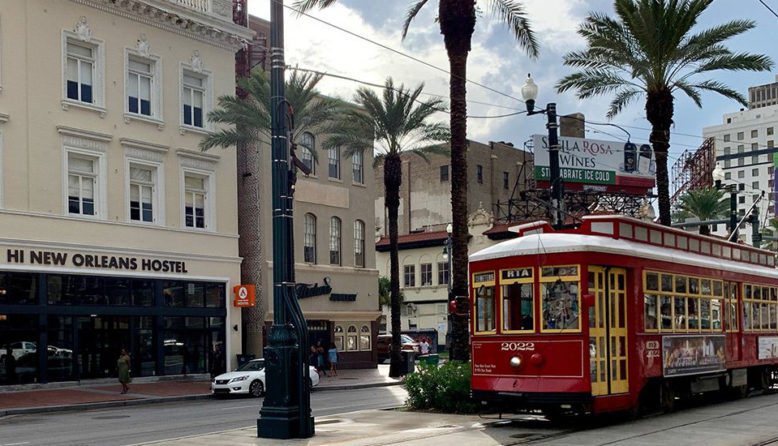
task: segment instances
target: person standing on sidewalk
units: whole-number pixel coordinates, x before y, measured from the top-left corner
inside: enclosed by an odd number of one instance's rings
[[[131,381],[130,372],[130,367],[131,361],[130,357],[125,349],[121,349],[120,357],[117,362],[118,378],[122,386],[121,394],[125,394],[128,393],[128,385]]]
[[[328,356],[330,367],[330,376],[337,376],[338,351],[335,343],[331,343],[328,352]]]

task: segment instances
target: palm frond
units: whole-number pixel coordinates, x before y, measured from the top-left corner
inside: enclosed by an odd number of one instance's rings
[[[525,50],[530,57],[537,58],[539,54],[539,46],[523,6],[519,3],[512,0],[491,0],[490,4],[494,15],[506,23],[517,40],[521,48]]]
[[[319,9],[323,9],[335,3],[336,0],[300,0],[293,3],[293,8],[301,12],[305,12],[314,8],[314,7],[318,7]]]
[[[644,92],[640,90],[627,88],[618,91],[615,97],[609,106],[609,109],[606,115],[608,119],[612,119],[634,100]]]
[[[748,106],[748,103],[746,99],[743,95],[736,91],[717,81],[708,80],[692,85],[694,88],[716,92],[721,95],[737,101],[744,106]]]
[[[403,25],[402,34],[402,40],[406,37],[410,24],[415,17],[416,17],[420,10],[424,7],[428,0],[420,0],[408,9]]]
[[[578,90],[578,98],[583,99],[596,95],[613,92],[623,88],[633,88],[644,89],[644,87],[636,84],[623,78],[617,73],[611,70],[599,70],[595,69],[571,74],[563,78],[556,86],[558,92],[563,92],[572,89]]]
[[[674,84],[674,88],[682,91],[693,100],[698,107],[702,107],[701,97],[696,87],[689,84],[684,81],[676,81]]]

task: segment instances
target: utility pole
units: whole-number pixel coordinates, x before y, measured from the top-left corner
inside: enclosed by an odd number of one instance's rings
[[[270,1],[271,13],[271,105],[273,261],[273,322],[264,351],[265,362],[266,394],[257,423],[258,437],[283,439],[312,437],[314,433],[314,421],[311,415],[307,344],[308,338],[307,326],[295,294],[293,227],[293,193],[294,167],[290,162],[286,121],[292,110],[285,98],[283,19],[283,0]]]
[[[550,175],[551,187],[551,194],[554,220],[552,226],[556,229],[562,229],[563,225],[563,211],[562,206],[564,205],[563,194],[563,183],[560,176],[559,155],[558,129],[556,107],[556,103],[548,103],[545,110],[547,117],[547,126],[549,141]]]

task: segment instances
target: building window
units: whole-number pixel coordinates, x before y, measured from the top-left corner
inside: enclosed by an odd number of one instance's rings
[[[359,349],[362,351],[371,351],[371,331],[369,325],[363,325],[360,330]]]
[[[98,163],[98,159],[84,155],[68,152],[68,211],[70,214],[91,215],[97,215],[96,208],[97,197]]]
[[[731,167],[731,160],[728,159],[724,161],[724,167],[727,168]]]
[[[757,155],[753,155],[751,158],[751,164],[757,164],[758,162],[759,156]]]
[[[449,180],[449,166],[447,165],[443,165],[441,166],[440,167],[440,182],[444,182]]]
[[[438,262],[438,285],[449,285],[449,266],[448,262]]]
[[[315,175],[315,165],[314,161],[313,152],[315,149],[315,140],[314,135],[308,132],[304,132],[302,136],[301,144],[303,148],[301,152],[301,159],[304,164],[310,169],[311,175]]]
[[[432,286],[432,264],[430,263],[420,264],[421,274],[421,281],[420,286]]]
[[[744,157],[743,159],[742,157],[737,160],[738,161],[737,165],[740,167],[744,166],[745,162]]]
[[[745,184],[743,183],[739,183],[738,186],[738,190],[740,191],[744,191],[745,189]]]
[[[766,131],[766,135],[768,135],[769,136],[774,134],[774,127],[767,127]]]
[[[483,182],[483,166],[481,165],[477,165],[477,182],[480,184],[484,183]]]
[[[774,140],[768,140],[767,143],[767,147],[769,148],[773,148],[774,146]]]
[[[752,143],[751,146],[751,151],[756,151],[760,148],[759,147],[758,143]]]
[[[351,157],[352,161],[352,172],[353,182],[359,184],[364,184],[364,179],[363,158],[364,156],[362,151],[358,151],[353,153]]]
[[[744,153],[744,145],[738,145],[738,153]]]
[[[190,173],[186,173],[184,177],[185,193],[185,226],[189,228],[195,228],[202,229],[206,228],[206,209],[208,178],[203,176]]]
[[[329,177],[331,178],[340,179],[340,147],[333,147],[329,149],[328,154]]]
[[[723,150],[723,154],[726,155],[730,155],[731,151],[731,148],[729,147],[725,147]]]
[[[759,183],[758,181],[754,181],[753,183],[752,181],[752,188],[756,190],[759,190]]]
[[[337,265],[341,265],[341,220],[336,217],[332,217],[330,227],[330,264]]]
[[[135,165],[130,165],[129,193],[130,221],[154,222],[155,180],[155,169],[147,166]]]
[[[743,179],[745,176],[745,171],[743,170],[737,171],[738,179]]]
[[[90,45],[82,43],[77,43],[67,38],[66,49],[66,69],[67,73],[66,86],[66,98],[91,104],[94,102],[93,93],[94,84],[95,56],[96,49]]]
[[[774,166],[769,166],[768,169],[768,175],[772,176],[774,173]]]
[[[408,288],[409,287],[415,287],[415,265],[404,265],[404,287]]]
[[[744,138],[744,132],[738,132],[737,135],[737,140],[743,140]]]
[[[153,61],[130,57],[128,61],[127,86],[128,108],[129,113],[142,115],[150,117],[154,115],[152,107],[152,92],[154,77],[154,73],[153,69],[155,64]]]
[[[509,173],[507,172],[503,172],[503,189],[508,189],[509,187]]]
[[[206,128],[205,119],[207,115],[206,105],[207,103],[208,81],[208,77],[187,70],[183,70],[182,77],[182,89],[183,125],[201,128]]]
[[[726,172],[725,175],[725,180],[731,180],[732,174],[731,176],[731,172]]]
[[[358,335],[357,328],[352,325],[347,328],[346,345],[346,351],[354,351],[358,350]]]
[[[730,134],[724,134],[723,137],[723,141],[725,142],[729,142],[730,140]]]
[[[316,216],[310,213],[306,213],[304,221],[304,262],[309,263],[316,263]]]
[[[759,169],[758,168],[754,168],[753,170],[752,168],[752,176],[758,176],[759,172]]]
[[[743,204],[745,204],[745,197],[743,196],[739,196],[738,199],[738,203]]]
[[[752,130],[751,131],[751,138],[757,138],[758,136],[758,130],[756,129]]]
[[[334,335],[336,347],[339,351],[345,351],[345,334],[342,326],[336,325],[334,328]]]
[[[365,226],[364,222],[360,220],[356,220],[354,223],[354,244],[355,266],[358,267],[365,267]]]

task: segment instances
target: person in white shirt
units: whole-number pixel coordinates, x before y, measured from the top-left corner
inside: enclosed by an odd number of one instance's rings
[[[422,338],[420,345],[420,349],[421,355],[428,355],[430,351],[430,346],[426,338]]]

